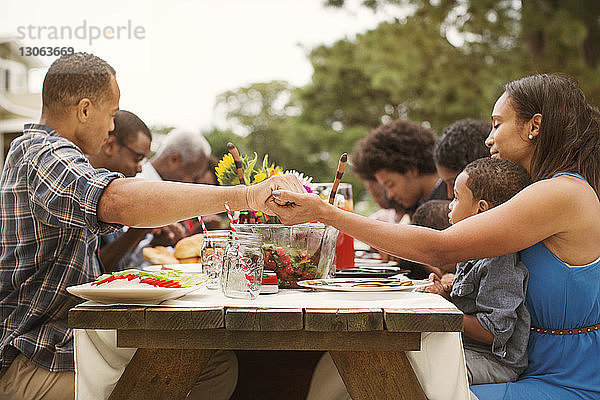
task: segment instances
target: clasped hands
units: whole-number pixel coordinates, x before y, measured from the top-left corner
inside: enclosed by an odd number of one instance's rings
[[[246,198],[249,209],[263,212],[270,215],[276,215],[284,224],[291,225],[318,220],[319,206],[325,202],[317,195],[308,193],[296,176],[292,175],[277,175],[256,185],[248,186],[246,190]]]

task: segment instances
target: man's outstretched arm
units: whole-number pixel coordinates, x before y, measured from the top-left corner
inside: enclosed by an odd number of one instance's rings
[[[123,178],[113,180],[106,188],[99,201],[97,211],[99,220],[109,223],[117,223],[133,227],[156,227],[202,215],[218,213],[224,211],[224,203],[228,202],[232,210],[252,210],[270,213],[273,206],[271,194],[273,190],[284,189],[302,193],[304,189],[295,176],[287,175],[273,177],[257,185],[224,187],[208,185],[148,181],[140,178]]]

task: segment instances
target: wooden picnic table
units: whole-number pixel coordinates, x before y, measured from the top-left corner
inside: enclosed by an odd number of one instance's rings
[[[209,306],[179,307],[141,306],[94,306],[83,304],[69,310],[69,327],[84,329],[115,329],[117,333],[117,346],[138,348],[112,393],[109,399],[184,399],[214,350],[312,350],[329,351],[352,399],[426,399],[425,395],[404,352],[421,350],[421,332],[457,332],[463,329],[463,314],[455,308],[323,308],[305,307],[283,308],[278,303],[278,295],[271,295],[257,307],[251,300],[240,306],[229,306],[224,296],[222,305],[213,301]]]

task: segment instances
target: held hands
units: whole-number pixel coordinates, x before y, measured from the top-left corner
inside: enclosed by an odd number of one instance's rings
[[[276,175],[258,184],[246,187],[246,201],[250,210],[264,212],[270,215],[276,215],[276,210],[279,205],[285,204],[274,198],[273,191],[285,190],[294,193],[306,193],[306,191],[296,176],[292,175]]]
[[[449,300],[449,296],[452,286],[452,284],[446,282],[442,282],[440,278],[434,273],[431,273],[429,276],[428,281],[432,281],[433,285],[422,287],[415,290],[421,292],[433,293],[440,295]]]
[[[286,225],[292,225],[319,220],[322,215],[323,207],[327,207],[328,203],[323,200],[316,194],[311,194],[305,193],[301,194],[283,190],[278,190],[273,193],[274,202],[276,205],[273,210],[274,214]]]

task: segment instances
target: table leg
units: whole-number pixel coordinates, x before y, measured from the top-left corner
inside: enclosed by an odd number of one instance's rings
[[[403,351],[329,351],[331,356],[352,399],[356,400],[385,399],[426,400],[426,397],[406,356]]]
[[[171,399],[176,400],[185,398],[208,361],[214,350],[184,349],[159,349],[139,348],[131,361],[127,366],[108,400],[125,399],[136,400],[149,399],[164,400]]]

